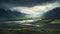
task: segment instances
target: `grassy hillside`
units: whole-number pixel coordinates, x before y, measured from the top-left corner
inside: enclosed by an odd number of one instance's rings
[[[60,34],[60,30],[53,29],[49,29],[39,28],[35,29],[27,28],[23,28],[21,29],[13,29],[15,30],[11,29],[0,29],[0,34]]]
[[[60,24],[60,19],[56,20],[55,20],[50,23],[52,24]]]
[[[60,29],[50,28],[43,28],[43,26],[48,25],[47,22],[49,20],[39,20],[35,22],[30,23],[33,24],[38,24],[42,27],[21,27],[22,25],[16,23],[12,23],[4,25],[3,23],[3,26],[6,27],[4,26],[8,27],[6,28],[0,28],[0,34],[60,34]],[[55,20],[49,23],[50,24],[60,24],[60,20],[55,19]],[[25,20],[21,18],[22,19],[18,18],[11,18],[11,20]],[[5,19],[0,19],[1,20],[7,20]],[[9,19],[10,21],[10,18]],[[25,19],[26,19],[26,18],[25,17]],[[28,20],[28,19],[27,18],[27,20]]]

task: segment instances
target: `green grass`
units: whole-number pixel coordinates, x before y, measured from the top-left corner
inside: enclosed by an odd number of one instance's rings
[[[56,29],[52,28],[54,29],[50,28],[43,28],[43,26],[47,25],[45,22],[49,20],[40,20],[36,22],[32,22],[32,24],[38,24],[42,26],[42,27],[34,27],[28,28],[30,27],[26,28],[20,28],[20,26],[18,29],[14,29],[4,28],[0,29],[0,34],[60,34],[60,29]],[[60,24],[60,20],[55,19],[55,20],[49,23],[53,24]],[[18,25],[19,26],[19,25],[15,23],[7,24],[10,26],[14,26]],[[14,20],[15,19],[16,19],[17,18],[12,18],[10,18]],[[19,19],[20,20],[22,19],[18,18],[17,19],[17,21]],[[2,20],[4,20],[3,18]],[[0,18],[0,20],[1,20],[1,19]]]
[[[52,24],[60,24],[60,18],[59,20],[55,20],[50,23]]]
[[[26,29],[23,28],[19,30],[14,30],[10,29],[12,30],[4,29],[0,29],[0,34],[60,34],[60,30],[53,29],[49,29],[39,28],[35,29],[25,28]]]
[[[17,21],[23,20],[27,20],[38,19],[36,18],[32,18],[20,17],[22,18],[18,17],[16,18],[0,18],[0,21],[5,21],[3,20],[7,21],[5,20]]]

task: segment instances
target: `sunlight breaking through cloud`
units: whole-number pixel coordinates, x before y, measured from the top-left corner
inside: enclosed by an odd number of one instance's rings
[[[55,3],[43,5],[44,6],[38,5],[31,7],[24,7],[18,6],[20,7],[14,7],[10,9],[15,10],[23,13],[30,14],[30,16],[39,16],[40,14],[40,17],[43,13],[48,11],[56,7],[58,7],[58,3],[56,1]]]

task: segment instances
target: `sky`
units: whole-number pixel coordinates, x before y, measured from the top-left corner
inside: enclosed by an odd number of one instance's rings
[[[53,9],[57,7],[60,7],[60,0],[0,0],[0,8],[9,9],[14,11],[15,10],[20,12],[23,13],[30,14],[26,16],[31,17],[40,17],[43,13]]]

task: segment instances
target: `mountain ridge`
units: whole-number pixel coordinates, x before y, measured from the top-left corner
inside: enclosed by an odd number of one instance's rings
[[[24,17],[26,15],[28,15],[17,11],[6,10],[4,9],[0,9],[0,18],[13,18],[20,17]]]
[[[54,19],[52,18],[56,19],[60,19],[60,7],[57,7],[53,9],[45,13],[44,13],[42,17],[45,17],[42,19]]]

